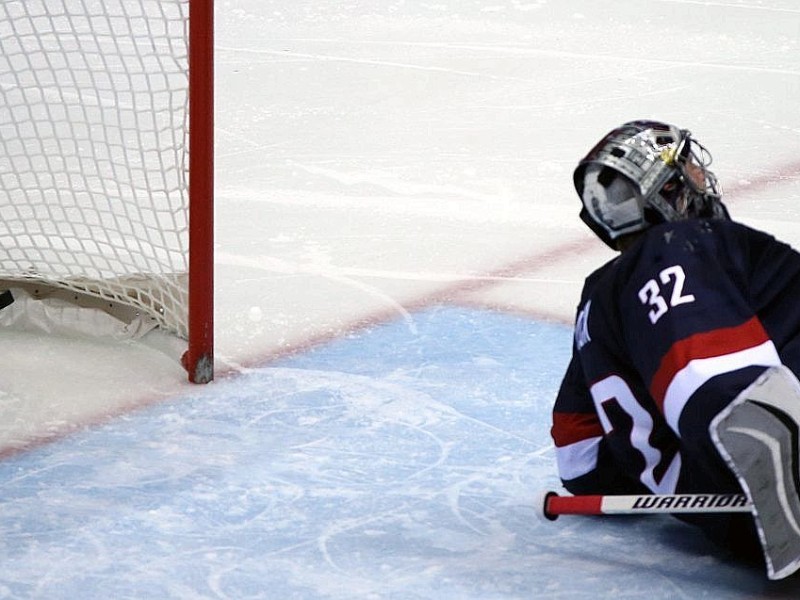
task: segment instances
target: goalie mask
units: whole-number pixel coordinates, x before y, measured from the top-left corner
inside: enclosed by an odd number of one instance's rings
[[[643,230],[655,224],[693,218],[729,218],[727,210],[721,201],[721,195],[716,177],[707,167],[711,164],[711,155],[701,144],[692,138],[690,132],[671,125],[653,121],[634,121],[625,124],[606,135],[580,162],[574,173],[575,187],[583,203],[580,218],[610,247],[617,249],[616,240],[625,235]]]

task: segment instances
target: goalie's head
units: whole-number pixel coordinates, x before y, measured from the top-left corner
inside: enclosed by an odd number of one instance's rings
[[[574,173],[575,187],[583,203],[581,218],[607,245],[617,249],[617,240],[625,235],[641,231],[655,224],[693,218],[729,218],[727,210],[721,201],[721,194],[716,177],[708,168],[711,163],[711,155],[701,144],[692,138],[690,132],[671,125],[653,121],[632,121],[609,132],[580,162]]]

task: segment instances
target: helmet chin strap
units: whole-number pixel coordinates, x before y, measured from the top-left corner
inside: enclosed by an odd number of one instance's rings
[[[660,190],[655,190],[651,197],[645,199],[645,205],[655,209],[665,221],[671,222],[685,219],[687,216],[686,210],[680,211],[660,195]],[[679,196],[683,196],[687,190],[682,190]],[[688,199],[682,201],[688,204]]]

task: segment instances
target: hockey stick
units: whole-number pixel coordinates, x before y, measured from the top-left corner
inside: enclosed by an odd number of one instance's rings
[[[747,512],[752,512],[752,506],[744,494],[673,494],[651,495],[595,495],[561,496],[552,491],[545,494],[539,508],[545,518],[552,521],[563,515],[626,515],[649,514]]]

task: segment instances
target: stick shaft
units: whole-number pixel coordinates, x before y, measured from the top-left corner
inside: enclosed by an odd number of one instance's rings
[[[544,512],[546,517],[554,520],[557,516],[569,514],[577,515],[650,514],[748,512],[752,512],[752,507],[744,494],[679,494],[633,495],[592,495],[562,496],[550,491],[544,498]]]

